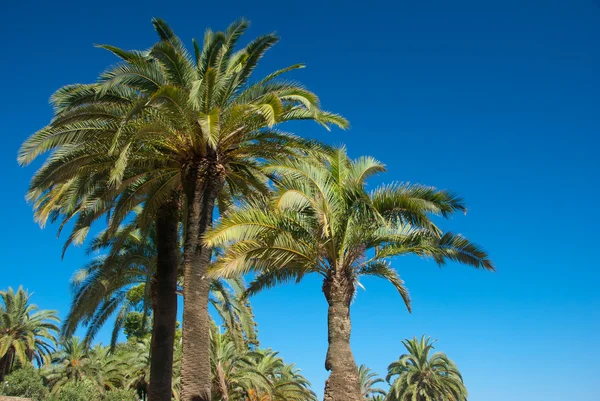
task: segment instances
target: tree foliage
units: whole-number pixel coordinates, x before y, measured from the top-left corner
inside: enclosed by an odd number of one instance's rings
[[[0,385],[0,394],[17,397],[30,398],[37,401],[44,401],[47,397],[49,392],[47,388],[44,384],[43,378],[40,374],[38,369],[36,369],[31,365],[27,365],[14,371],[5,377],[3,382]]]

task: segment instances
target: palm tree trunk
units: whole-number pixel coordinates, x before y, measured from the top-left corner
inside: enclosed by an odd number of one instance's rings
[[[177,314],[177,274],[179,262],[178,226],[179,216],[177,203],[173,201],[164,205],[159,212],[156,219],[157,247],[157,266],[155,286],[155,299],[151,346],[151,360],[148,396],[150,401],[171,401],[172,385],[173,354]]]
[[[203,161],[190,167],[186,174],[184,182],[187,200],[187,228],[184,249],[184,301],[183,324],[183,348],[181,374],[181,401],[211,401],[210,335],[211,322],[208,309],[210,280],[206,275],[211,258],[212,250],[202,244],[202,238],[212,225],[215,202],[224,182],[222,168],[214,163]]]
[[[350,345],[351,324],[350,317],[350,306],[354,289],[352,282],[340,273],[335,273],[324,281],[323,290],[328,303],[328,348],[325,365],[326,370],[331,372],[325,386],[324,401],[362,401],[358,369]]]
[[[10,355],[10,349],[5,355],[4,357],[0,358],[0,384],[4,379],[4,377],[9,373]]]

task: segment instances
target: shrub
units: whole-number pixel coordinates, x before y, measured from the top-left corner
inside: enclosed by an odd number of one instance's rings
[[[30,398],[36,401],[42,401],[46,399],[48,395],[48,391],[44,384],[43,379],[38,370],[31,366],[27,366],[17,370],[6,376],[0,387],[0,394],[17,397]]]
[[[57,393],[52,396],[52,401],[100,401],[101,395],[95,387],[90,383],[86,381],[81,381],[76,383],[72,381],[69,381],[57,391]]]
[[[106,392],[102,400],[103,401],[138,401],[139,399],[135,390],[129,389],[118,389]]]

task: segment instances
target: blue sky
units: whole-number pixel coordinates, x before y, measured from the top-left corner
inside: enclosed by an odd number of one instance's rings
[[[0,71],[5,95],[0,98],[0,131],[5,139],[1,149],[0,166],[4,179],[2,210],[0,288],[23,285],[35,293],[34,300],[41,308],[58,309],[64,317],[69,304],[68,279],[86,260],[83,249],[70,249],[64,261],[59,258],[63,240],[57,240],[53,226],[40,231],[23,196],[34,168],[21,169],[15,161],[19,144],[52,117],[47,98],[61,85],[91,81],[115,59],[106,52],[92,47],[93,43],[107,43],[126,48],[145,48],[155,40],[150,21],[152,16],[164,17],[188,44],[193,36],[201,38],[205,28],[222,29],[242,15],[254,23],[246,39],[275,30],[283,39],[265,58],[257,74],[303,61],[309,67],[292,75],[320,95],[324,108],[344,114],[352,123],[351,130],[327,132],[309,123],[293,126],[296,133],[336,144],[346,143],[351,155],[371,154],[387,164],[389,172],[374,182],[411,181],[452,189],[465,197],[471,211],[443,224],[484,245],[497,265],[498,273],[481,272],[453,264],[439,270],[433,263],[414,258],[399,259],[395,264],[413,294],[413,314],[408,314],[390,285],[367,279],[352,308],[353,330],[352,342],[357,363],[365,363],[381,374],[402,351],[401,339],[425,333],[439,340],[438,349],[447,353],[462,370],[473,401],[554,401],[570,399],[589,401],[600,400],[598,332],[600,328],[600,300],[596,234],[600,220],[596,208],[599,199],[600,67],[600,4],[597,0],[547,1],[447,1],[437,0],[382,2],[246,2],[124,1],[94,5],[67,0],[50,2],[11,2],[4,5],[0,37],[3,53]],[[325,378],[326,304],[316,277],[301,284],[281,287],[253,298],[262,345],[279,350],[286,360],[296,362],[321,395]],[[99,338],[108,339],[107,329]]]

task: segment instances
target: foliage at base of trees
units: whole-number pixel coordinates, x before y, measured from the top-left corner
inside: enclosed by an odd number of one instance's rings
[[[39,371],[32,366],[26,366],[12,372],[12,373],[5,377],[0,387],[0,394],[10,396],[29,398],[38,401],[42,401],[46,399],[48,395],[48,389],[44,386],[44,381]]]
[[[135,390],[131,389],[118,389],[116,390],[108,391],[101,400],[104,401],[138,401],[139,399],[137,394]]]
[[[49,401],[100,401],[100,395],[94,384],[88,380],[83,380],[79,381],[71,381],[67,382],[54,394],[50,397]]]

